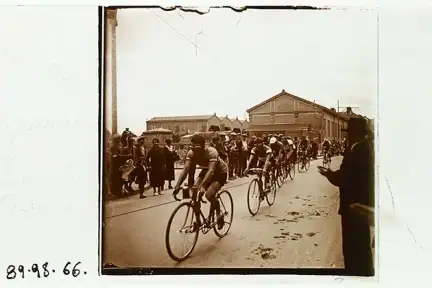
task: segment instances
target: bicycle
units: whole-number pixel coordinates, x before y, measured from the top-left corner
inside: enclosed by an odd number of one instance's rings
[[[276,180],[273,171],[270,171],[269,179],[270,183],[270,188],[266,193],[263,188],[263,183],[262,179],[263,169],[259,168],[252,168],[249,172],[258,176],[252,180],[249,185],[248,190],[248,197],[247,199],[248,209],[251,215],[254,216],[258,213],[260,207],[260,203],[264,200],[264,196],[269,206],[271,206],[274,204],[276,195]],[[251,205],[251,198],[254,199],[258,198],[258,203],[255,211]],[[254,192],[256,191],[256,186],[258,186],[258,193]],[[270,194],[274,195],[271,201]],[[254,187],[253,192],[250,188]]]
[[[204,234],[206,234],[213,229],[216,235],[220,238],[226,236],[231,227],[233,218],[233,211],[234,209],[232,195],[226,190],[222,190],[217,193],[215,197],[219,203],[221,213],[220,213],[219,217],[215,217],[216,209],[210,205],[210,210],[208,215],[206,218],[201,208],[201,203],[208,203],[203,198],[203,194],[198,200],[198,192],[197,188],[182,187],[183,200],[187,200],[187,201],[180,203],[173,211],[168,221],[165,238],[166,248],[169,255],[174,261],[180,262],[186,259],[193,251],[196,245],[200,230]],[[193,236],[193,240],[189,249],[185,254],[178,256],[174,252],[170,242],[171,238],[170,234],[173,221],[175,216],[183,208],[187,208],[186,217],[181,228],[177,232],[185,234],[190,234]],[[224,224],[219,230],[217,226],[218,220],[224,217]],[[226,196],[230,203],[226,205],[222,199],[222,196]],[[173,198],[177,201],[182,201],[175,194]],[[191,213],[191,219],[188,223],[188,217]],[[192,197],[190,197],[190,190],[192,190]],[[231,213],[226,210],[230,207]],[[226,228],[224,232],[222,230]]]
[[[323,167],[330,169],[331,165],[331,157],[329,157],[329,152],[325,152],[323,158]]]

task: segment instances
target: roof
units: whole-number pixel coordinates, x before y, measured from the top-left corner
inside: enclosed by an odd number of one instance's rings
[[[217,116],[213,114],[214,115],[205,115],[185,116],[179,116],[159,117],[154,117],[151,119],[147,121],[147,123],[156,122],[162,122],[181,121],[197,121],[208,120],[213,117],[217,117]]]
[[[338,114],[349,119],[350,118],[354,117],[358,118],[363,117],[362,115],[354,113],[354,112],[349,113],[345,112],[341,112]]]
[[[231,118],[229,119],[231,122],[238,121],[241,123],[243,123],[237,118]]]
[[[246,120],[238,120],[243,124],[244,123],[248,123],[248,121]]]
[[[326,107],[313,102],[307,100],[287,92],[285,90],[281,90],[283,91],[266,100],[248,109],[246,112],[250,113],[251,111],[264,105],[282,96],[288,96],[293,98],[297,100],[316,107],[323,110],[332,115],[337,116],[344,118],[346,119],[344,120],[349,120],[343,115],[341,115],[334,111]]]

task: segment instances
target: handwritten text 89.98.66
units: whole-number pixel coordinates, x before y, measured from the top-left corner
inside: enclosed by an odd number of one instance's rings
[[[40,266],[36,263],[29,265],[31,266],[19,265],[9,265],[6,270],[6,278],[10,280],[16,279],[17,277],[24,279],[28,277],[46,278],[55,274],[59,274],[68,276],[77,277],[81,275],[85,275],[88,273],[85,271],[81,271],[80,266],[81,262],[74,263],[68,262],[62,267],[58,273],[56,269],[49,267],[49,263],[46,262]]]

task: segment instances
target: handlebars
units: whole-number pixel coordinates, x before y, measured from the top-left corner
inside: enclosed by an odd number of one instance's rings
[[[198,188],[194,187],[190,188],[191,187],[184,186],[177,193],[174,189],[173,196],[173,197],[176,201],[180,201],[183,200],[177,197],[181,190],[183,194],[183,199],[186,199],[191,198],[190,195],[189,191],[192,190],[192,199],[194,202],[196,198],[199,197],[198,201],[203,203],[205,204],[208,202],[203,199],[204,195],[204,193],[199,193],[201,195],[196,195],[198,194]]]
[[[247,171],[250,173],[248,173],[244,176],[248,177],[248,174],[258,174],[258,175],[263,173],[265,171],[261,168],[252,168]]]

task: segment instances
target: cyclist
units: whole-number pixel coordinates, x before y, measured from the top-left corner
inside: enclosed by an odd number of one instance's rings
[[[198,199],[199,199],[203,193],[216,211],[217,215],[217,219],[218,229],[222,229],[224,225],[224,221],[223,216],[220,212],[220,208],[219,203],[216,198],[216,194],[226,182],[228,174],[226,163],[220,158],[217,150],[213,147],[205,145],[205,140],[203,136],[199,134],[192,135],[190,149],[187,153],[185,165],[175,187],[173,194],[176,196],[181,189],[181,185],[188,175],[190,170],[194,170],[197,164],[202,170],[196,180],[194,186],[197,187],[199,192]]]
[[[287,137],[288,149],[288,154],[287,158],[289,162],[291,162],[295,163],[296,159],[296,148],[293,141],[291,137]]]
[[[279,166],[280,162],[283,158],[283,144],[279,141],[278,141],[276,137],[272,137],[270,140],[270,145],[269,145],[272,150],[272,153],[271,164],[275,166]]]
[[[305,152],[308,147],[308,143],[309,144],[305,136],[302,136],[298,144],[299,148],[299,153],[301,153]]]
[[[326,138],[325,138],[322,144],[323,150],[323,156],[327,155],[328,158],[332,157],[329,154],[330,149],[331,145],[330,141]]]
[[[255,142],[256,146],[251,150],[251,154],[246,168],[244,172],[244,175],[246,175],[253,164],[251,164],[256,162],[256,166],[257,168],[261,168],[263,169],[264,179],[264,190],[267,191],[269,190],[269,179],[267,171],[268,171],[271,165],[271,161],[272,151],[270,147],[266,145],[264,145],[263,140],[259,138],[257,138]]]

